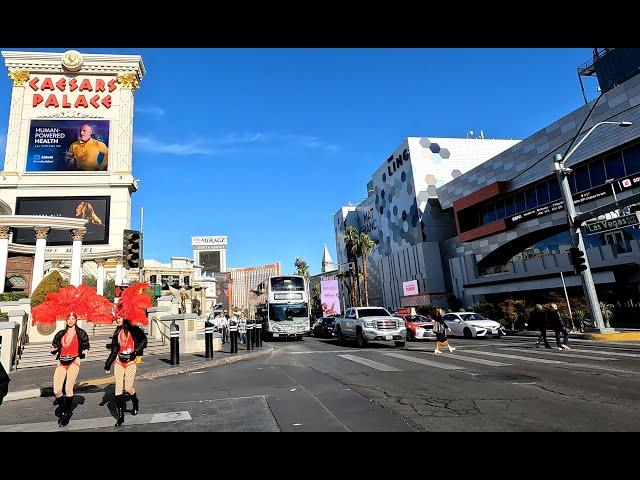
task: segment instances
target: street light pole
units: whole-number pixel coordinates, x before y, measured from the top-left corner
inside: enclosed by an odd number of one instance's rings
[[[555,170],[567,212],[568,222],[573,246],[584,252],[584,256],[586,269],[580,273],[587,306],[591,317],[594,321],[596,328],[601,332],[607,332],[614,330],[610,328],[605,328],[591,271],[586,249],[580,227],[575,221],[576,216],[576,212],[574,203],[568,180],[568,175],[572,173],[571,169],[564,166],[565,162],[597,127],[606,124],[611,124],[623,127],[631,125],[631,122],[612,122],[607,121],[600,122],[593,126],[577,144],[564,157],[560,154],[555,154]]]

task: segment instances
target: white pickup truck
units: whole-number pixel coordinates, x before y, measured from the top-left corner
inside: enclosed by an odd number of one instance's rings
[[[358,347],[363,347],[366,343],[371,341],[380,342],[394,342],[397,347],[404,347],[406,340],[406,328],[404,319],[392,316],[387,310],[381,307],[353,307],[346,309],[344,317],[337,317],[335,324],[335,332],[340,344],[343,345],[347,339],[354,339]]]

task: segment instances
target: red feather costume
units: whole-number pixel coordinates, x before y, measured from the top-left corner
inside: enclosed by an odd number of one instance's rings
[[[66,320],[70,313],[74,313],[78,319],[83,319],[93,323],[112,323],[113,317],[113,304],[107,299],[97,294],[95,289],[83,284],[78,287],[71,285],[60,289],[59,291],[50,293],[46,296],[45,301],[32,309],[32,325],[54,323],[58,320]]]
[[[146,313],[146,309],[151,307],[152,303],[150,297],[142,292],[149,286],[146,282],[142,282],[131,285],[127,288],[119,299],[115,307],[115,316],[123,318],[127,320],[133,325],[148,325],[148,320]]]

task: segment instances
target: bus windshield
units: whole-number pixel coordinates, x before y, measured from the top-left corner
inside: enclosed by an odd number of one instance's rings
[[[269,319],[276,322],[283,321],[291,321],[297,319],[307,319],[308,317],[307,306],[303,304],[285,304],[287,305],[269,304]]]
[[[271,289],[274,291],[305,291],[304,279],[300,277],[275,277],[271,279]]]

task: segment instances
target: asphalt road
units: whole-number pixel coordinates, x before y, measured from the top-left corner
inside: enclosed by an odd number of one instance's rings
[[[372,344],[360,350],[352,344],[342,347],[334,340],[321,340],[307,337],[302,341],[273,341],[274,353],[257,359],[180,375],[137,382],[142,411],[136,418],[127,413],[125,423],[121,428],[113,428],[113,385],[76,395],[77,403],[70,424],[62,430],[57,427],[52,397],[7,402],[0,406],[0,432],[9,430],[192,431],[634,431],[640,430],[640,343],[617,343],[574,340],[569,351],[536,349],[529,338],[509,337],[498,339],[451,339],[456,352],[434,355],[432,341],[407,343],[406,349]]]

